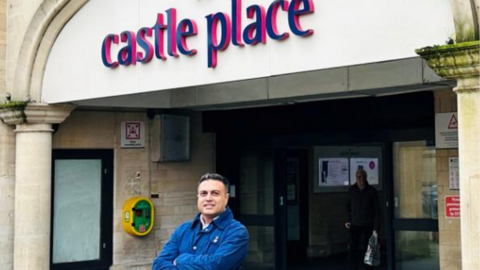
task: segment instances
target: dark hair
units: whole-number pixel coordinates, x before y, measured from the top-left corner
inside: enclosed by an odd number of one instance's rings
[[[203,175],[198,182],[197,188],[203,182],[207,180],[212,180],[219,181],[223,183],[228,194],[229,188],[229,183],[228,179],[219,174],[215,173],[207,173]]]

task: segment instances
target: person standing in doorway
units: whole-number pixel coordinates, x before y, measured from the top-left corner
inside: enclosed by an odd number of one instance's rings
[[[350,186],[348,193],[349,197],[348,201],[349,219],[345,224],[345,226],[349,231],[349,262],[350,270],[355,270],[362,269],[359,265],[364,265],[364,269],[369,270],[374,268],[363,263],[363,259],[367,249],[368,240],[373,234],[377,234],[380,226],[380,208],[377,191],[373,186],[369,185],[367,178],[367,174],[365,170],[359,168],[356,173],[356,183]],[[364,244],[360,246],[361,242]]]
[[[249,238],[248,232],[244,225],[234,219],[231,210],[227,205],[229,197],[229,184],[228,180],[219,174],[211,173],[207,173],[201,177],[198,183],[198,195],[197,205],[199,212],[192,221],[188,221],[179,226],[173,233],[170,239],[163,249],[158,257],[153,261],[152,270],[181,269],[208,269],[235,270],[240,269],[247,253]]]

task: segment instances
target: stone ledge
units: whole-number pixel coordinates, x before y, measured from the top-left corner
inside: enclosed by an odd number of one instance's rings
[[[17,102],[0,106],[0,117],[5,124],[16,125],[27,123],[36,124],[58,124],[63,122],[68,117],[75,107],[74,105],[51,105],[40,103],[36,103]]]
[[[44,104],[30,104],[25,108],[26,120],[29,123],[36,123],[57,124],[62,123],[70,114],[76,106],[72,105],[55,105],[55,106]]]
[[[26,116],[24,112],[25,108],[26,108],[27,104],[26,102],[12,102],[1,105],[0,110],[0,117],[4,123],[12,125],[23,124],[26,120]]]
[[[473,41],[471,42],[467,42],[450,45],[427,47],[416,50],[416,53],[426,60],[429,67],[430,67],[440,76],[449,79],[474,78],[479,76],[480,72],[480,41]]]

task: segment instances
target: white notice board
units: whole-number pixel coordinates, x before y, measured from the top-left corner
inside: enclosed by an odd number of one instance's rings
[[[352,185],[356,182],[356,173],[358,169],[362,169],[366,171],[367,175],[367,180],[370,185],[378,185],[379,183],[379,167],[378,158],[371,158],[362,157],[358,158],[351,158],[350,161],[350,181]]]
[[[377,145],[367,145],[363,146],[318,146],[314,147],[314,160],[313,164],[314,168],[313,191],[315,193],[345,192],[349,190],[350,185],[356,182],[355,174],[359,166],[367,172],[369,183],[379,190],[383,189],[382,188],[383,165],[382,158],[382,147]]]
[[[319,168],[319,186],[340,186],[344,185],[348,186],[349,184],[348,162],[348,158],[318,158]]]
[[[449,160],[449,182],[450,190],[459,190],[459,158],[457,157],[450,157]]]
[[[441,113],[435,115],[435,126],[436,144],[436,148],[439,149],[458,148],[458,118],[457,113]]]

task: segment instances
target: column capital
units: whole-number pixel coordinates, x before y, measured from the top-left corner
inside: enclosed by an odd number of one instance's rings
[[[50,105],[43,103],[12,102],[6,104],[0,105],[0,117],[4,123],[12,125],[18,125],[27,123],[34,124],[58,124],[63,122],[70,114],[74,110],[76,106],[67,104],[65,105]]]
[[[478,83],[480,72],[480,41],[470,41],[472,42],[467,42],[449,45],[427,47],[416,50],[416,53],[426,60],[428,66],[434,70],[436,74],[444,78],[457,80],[457,87],[453,90],[458,91],[479,91]]]

